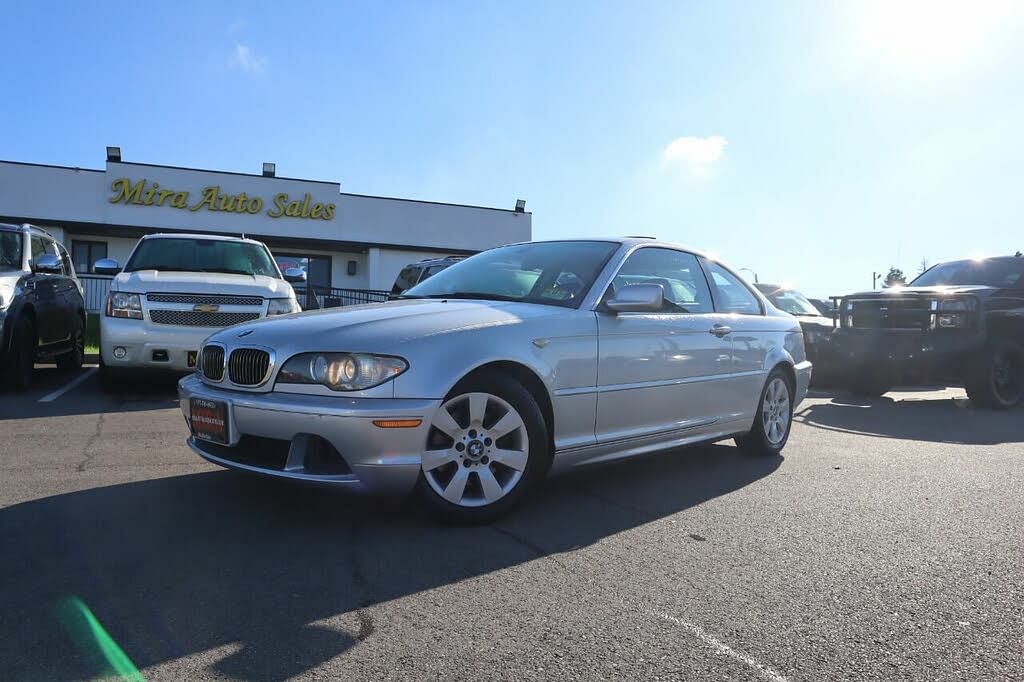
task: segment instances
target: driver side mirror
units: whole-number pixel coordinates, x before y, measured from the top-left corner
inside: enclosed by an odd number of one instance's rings
[[[657,284],[643,283],[645,284],[629,284],[622,287],[613,298],[606,300],[605,305],[615,313],[636,312],[659,312],[663,309],[664,291],[661,285]]]
[[[117,275],[121,269],[117,261],[109,258],[105,258],[96,261],[93,266],[93,269],[96,274],[105,275]]]
[[[283,276],[284,280],[290,283],[305,283],[307,280],[307,273],[303,270],[299,268],[288,268],[284,271]]]
[[[34,260],[32,264],[32,272],[39,274],[62,274],[63,270],[60,258],[52,254],[43,254]]]

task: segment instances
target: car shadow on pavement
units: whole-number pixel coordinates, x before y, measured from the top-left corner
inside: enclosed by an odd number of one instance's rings
[[[450,527],[433,523],[414,503],[362,498],[219,471],[135,482],[48,497],[0,509],[0,587],[0,679],[61,679],[94,677],[105,672],[74,645],[54,616],[56,605],[70,597],[80,598],[140,670],[226,645],[241,647],[212,664],[211,672],[238,678],[283,679],[305,672],[355,646],[377,628],[365,607],[582,547],[737,490],[774,472],[783,459],[745,456],[732,446],[699,446],[548,480],[515,514],[490,527]],[[318,620],[344,615],[345,628],[323,626]]]
[[[177,406],[177,382],[181,375],[166,373],[140,374],[137,378],[118,387],[116,391],[105,392],[101,389],[96,368],[85,368],[77,370],[64,370],[51,366],[37,366],[34,374],[32,387],[26,392],[17,392],[10,390],[0,390],[0,421],[26,418],[79,415],[115,412],[130,412],[172,408]],[[41,403],[40,398],[59,390],[84,373],[89,373],[85,381],[64,393],[51,402]]]
[[[936,399],[913,399],[895,400],[887,395],[877,398],[864,398],[841,393],[821,393],[817,397],[832,396],[828,403],[808,402],[794,417],[795,422],[823,429],[877,437],[960,444],[987,445],[1024,442],[1024,410],[1017,409],[1005,411],[978,409],[967,398],[947,397]],[[901,394],[912,390],[900,388]]]

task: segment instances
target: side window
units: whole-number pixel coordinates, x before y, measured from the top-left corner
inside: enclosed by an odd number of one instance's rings
[[[63,245],[58,243],[57,246],[58,253],[61,259],[64,269],[64,274],[71,277],[74,277],[75,270],[70,257]]]
[[[44,241],[41,237],[32,234],[31,239],[31,259],[33,263],[41,256],[46,253],[46,245]]]
[[[718,295],[719,312],[740,314],[757,315],[763,314],[760,302],[744,283],[731,273],[715,262],[708,262],[708,271]]]
[[[400,293],[412,287],[417,283],[420,272],[419,266],[408,266],[402,269],[398,276],[394,285],[392,293]]]
[[[648,247],[636,250],[628,257],[611,283],[612,295],[622,287],[631,284],[656,284],[662,287],[664,298],[663,311],[669,313],[713,313],[712,299],[705,276],[696,257],[688,253],[671,249]]]
[[[441,264],[432,266],[426,269],[420,281],[424,281],[435,274],[445,269],[449,264]]]

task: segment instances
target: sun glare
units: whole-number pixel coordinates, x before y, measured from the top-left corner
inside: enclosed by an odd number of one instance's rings
[[[969,60],[1004,22],[1019,12],[1022,5],[1012,0],[872,0],[855,6],[859,8],[859,27],[862,41],[868,50],[893,62],[915,67],[926,67],[946,63],[956,63]]]

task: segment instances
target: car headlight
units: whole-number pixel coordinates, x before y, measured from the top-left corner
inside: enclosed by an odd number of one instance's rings
[[[408,363],[399,357],[359,353],[304,353],[292,357],[283,366],[277,377],[277,383],[294,384],[319,384],[336,391],[356,391],[368,389],[386,382],[404,372],[408,367]]]
[[[295,298],[275,298],[269,300],[267,315],[287,314],[302,311]]]
[[[106,310],[106,316],[111,317],[137,319],[143,319],[140,295],[131,293],[119,292],[110,292],[107,297]]]

